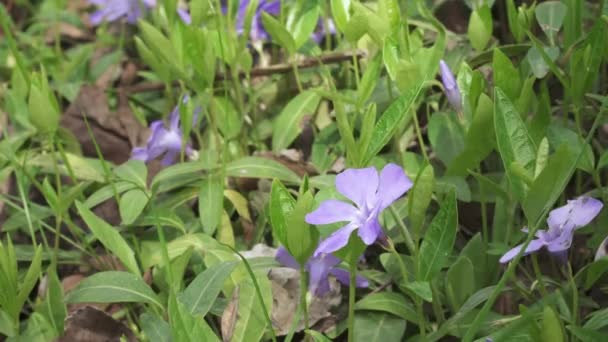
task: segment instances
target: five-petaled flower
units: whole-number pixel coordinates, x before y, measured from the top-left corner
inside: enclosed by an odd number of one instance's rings
[[[146,147],[137,147],[132,150],[131,158],[146,162],[159,158],[162,154],[164,156],[161,162],[164,166],[170,165],[174,163],[180,155],[182,150],[182,136],[183,134],[180,122],[179,106],[176,106],[170,115],[170,124],[168,129],[165,127],[165,123],[161,120],[154,121],[149,125],[152,132],[147,142]],[[185,149],[186,156],[191,157],[196,152],[191,148],[189,144],[186,144]],[[196,122],[200,108],[196,108],[194,114],[193,122]],[[186,103],[188,100],[187,95],[182,102]]]
[[[322,202],[316,210],[306,215],[305,219],[307,223],[318,225],[340,222],[349,222],[345,226],[336,231],[323,241],[319,245],[315,252],[315,257],[324,253],[331,253],[340,249],[346,245],[352,232],[358,229],[358,235],[366,245],[371,245],[383,234],[378,219],[379,214],[411,188],[412,182],[401,168],[395,164],[389,164],[384,167],[379,175],[374,167],[359,169],[348,169],[336,176],[336,190],[353,202],[357,206],[338,200],[329,200]]]
[[[96,5],[99,9],[90,15],[90,21],[92,25],[96,26],[105,21],[110,22],[126,17],[128,23],[133,24],[143,15],[143,11],[155,7],[157,3],[156,0],[88,0],[90,4]],[[184,23],[189,24],[191,20],[190,16],[186,10],[178,7],[177,12]]]
[[[343,269],[336,267],[340,262],[338,258],[331,254],[322,254],[324,255],[310,257],[305,266],[306,271],[309,272],[309,291],[316,296],[320,297],[327,293],[330,289],[329,279],[329,275],[333,275],[340,282],[348,286],[350,283],[349,272]],[[287,267],[299,270],[300,266],[284,247],[279,247],[275,257],[278,262]],[[356,287],[369,287],[369,282],[364,277],[356,276]]]
[[[443,60],[440,61],[440,71],[442,82],[448,101],[455,111],[460,112],[462,108],[462,104],[461,95],[459,88],[454,76],[446,62]]]
[[[532,240],[524,251],[523,256],[537,251],[543,247],[547,248],[549,252],[559,255],[567,250],[571,246],[574,232],[577,229],[587,225],[598,215],[603,206],[601,202],[593,198],[583,196],[573,200],[569,200],[566,205],[555,209],[550,212],[547,222],[549,229],[545,231],[538,231],[535,233],[536,239]],[[518,245],[503,255],[500,259],[500,263],[506,263],[515,257],[520,251],[523,245]],[[526,232],[528,231],[525,227],[522,231]]]

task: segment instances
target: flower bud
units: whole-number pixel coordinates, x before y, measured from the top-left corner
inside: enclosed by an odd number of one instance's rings
[[[441,77],[445,93],[451,106],[459,113],[462,109],[462,105],[461,94],[458,85],[454,76],[447,64],[444,60],[440,60],[440,69]]]

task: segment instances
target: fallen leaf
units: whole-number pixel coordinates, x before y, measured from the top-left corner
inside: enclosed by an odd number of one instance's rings
[[[104,312],[89,306],[87,306],[73,312],[67,317],[63,336],[57,339],[55,342],[121,342],[121,336],[125,336],[128,341],[138,341],[131,330],[127,328],[124,324],[116,320]]]

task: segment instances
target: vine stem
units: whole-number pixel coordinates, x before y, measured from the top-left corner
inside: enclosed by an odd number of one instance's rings
[[[355,262],[351,262],[350,267],[350,273],[349,296],[348,319],[348,342],[354,342],[354,332],[355,324],[354,326],[355,310],[355,305],[356,273],[356,266],[357,266]]]

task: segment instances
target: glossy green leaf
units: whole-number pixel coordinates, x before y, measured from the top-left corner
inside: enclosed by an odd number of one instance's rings
[[[78,287],[67,294],[66,299],[66,303],[118,303],[127,302],[146,303],[155,305],[162,309],[163,307],[159,299],[152,289],[146,284],[142,278],[127,272],[115,271],[107,271],[94,274],[86,278],[79,283]]]
[[[67,310],[65,305],[62,285],[54,266],[50,266],[47,272],[48,284],[47,292],[43,302],[41,303],[40,310],[43,316],[44,316],[54,329],[56,336],[61,336],[64,332],[64,321],[67,315]]]
[[[118,231],[103,220],[98,217],[81,203],[76,201],[76,206],[80,215],[83,219],[94,235],[103,245],[107,249],[117,256],[127,269],[135,275],[139,276],[141,273],[133,252],[133,251]]]
[[[312,255],[318,244],[319,236],[319,232],[305,221],[305,216],[312,211],[313,199],[312,193],[309,191],[299,197],[291,213],[287,216],[286,243],[285,247],[300,265],[305,265],[308,260]]]
[[[417,240],[420,237],[425,219],[427,209],[431,203],[435,179],[433,166],[430,164],[426,164],[419,172],[416,178],[413,186],[408,195],[408,215],[411,229]]]
[[[307,117],[313,117],[321,99],[319,95],[315,91],[309,90],[301,93],[292,99],[284,108],[274,121],[273,128],[272,145],[274,153],[278,153],[287,148],[297,137],[305,126],[304,121]]]
[[[191,314],[183,303],[176,299],[174,295],[170,295],[168,311],[171,331],[172,341],[177,342],[202,341],[219,342],[220,340],[205,320],[195,315]]]
[[[377,54],[368,64],[366,69],[362,77],[357,90],[357,104],[361,107],[368,100],[375,88],[380,78],[380,73],[382,70],[382,54]]]
[[[549,159],[546,166],[533,183],[523,203],[524,212],[530,223],[535,224],[553,205],[562,193],[570,178],[574,171],[577,157],[576,151],[572,151],[568,145],[561,145],[558,149]]]
[[[296,51],[296,43],[293,37],[289,31],[275,18],[264,11],[261,13],[262,17],[262,21],[265,29],[276,42],[281,46],[287,50],[290,55],[293,55]]]
[[[388,143],[395,133],[397,129],[410,120],[416,100],[422,89],[422,83],[413,86],[410,91],[405,93],[392,103],[381,116],[375,126],[372,136],[371,142],[363,159],[364,166],[369,161]]]
[[[259,157],[245,157],[228,163],[226,167],[226,175],[232,177],[257,178],[276,178],[284,182],[299,183],[301,179],[294,172],[282,164],[270,159]]]
[[[211,308],[220,292],[226,280],[238,264],[235,262],[227,262],[211,266],[203,272],[197,275],[194,279],[183,292],[179,294],[178,300],[183,304],[185,308],[190,314],[203,316],[204,317]]]
[[[455,191],[451,189],[442,203],[439,211],[430,224],[419,251],[418,268],[418,275],[417,279],[421,281],[432,281],[439,273],[446,263],[448,258],[451,254],[458,226],[458,215]]]
[[[367,295],[357,302],[355,308],[357,310],[380,311],[387,312],[411,322],[417,323],[419,318],[412,303],[400,293],[394,292],[380,292]]]
[[[406,328],[406,321],[387,313],[382,313],[368,312],[366,313],[356,313],[354,326],[355,324],[354,341],[357,342],[401,342]]]
[[[547,36],[552,44],[554,42],[556,34],[560,31],[567,13],[567,7],[559,1],[548,1],[540,3],[536,6],[535,13],[538,24]]]
[[[529,177],[533,177],[536,158],[536,148],[521,117],[505,93],[499,88],[495,88],[495,109],[494,122],[497,144],[513,193],[518,200],[523,200],[527,191],[527,187],[522,179],[513,171],[512,164],[517,163]]]
[[[483,6],[476,8],[472,13],[469,21],[467,33],[472,46],[477,50],[480,51],[484,49],[492,36],[492,31],[493,25],[491,9],[486,5]]]
[[[461,255],[449,268],[446,275],[446,294],[454,311],[457,311],[460,307],[476,290],[475,277],[468,276],[474,273],[474,267],[472,261],[467,257]]]
[[[348,24],[350,17],[350,12],[349,14],[350,8],[351,0],[330,0],[331,10],[336,26],[340,32],[344,32]]]
[[[296,205],[296,202],[287,189],[279,180],[275,179],[272,184],[269,207],[270,212],[269,214],[273,232],[279,241],[285,246],[288,244],[287,235],[289,218],[291,215]]]
[[[493,69],[493,73],[494,85],[502,90],[511,101],[515,103],[519,96],[521,91],[521,78],[518,70],[507,56],[501,50],[496,48],[493,52],[493,61],[492,65]]]
[[[550,307],[546,307],[543,311],[543,321],[541,333],[541,338],[543,342],[564,341],[564,335],[563,326],[557,313]]]
[[[213,97],[213,109],[216,113],[216,118],[218,127],[222,134],[227,139],[232,139],[238,136],[241,130],[243,122],[243,118],[241,114],[239,114],[232,101],[224,97]]]
[[[267,327],[263,309],[252,282],[249,279],[240,283],[238,289],[238,318],[232,335],[229,341],[240,342],[255,342],[261,340]],[[266,273],[259,277],[257,279],[268,313],[270,312],[272,301],[272,295],[270,286],[270,282],[266,277]]]
[[[150,341],[159,342],[171,342],[170,330],[169,325],[166,321],[151,313],[143,313],[139,318],[139,322],[143,331],[146,336]]]
[[[542,78],[546,76],[550,69],[542,57],[539,51],[533,45],[529,50],[526,56],[526,59],[531,68],[533,73],[536,78]],[[545,53],[550,57],[552,61],[556,61],[559,55],[560,51],[558,47],[544,47]]]
[[[198,201],[199,217],[205,233],[212,235],[220,223],[221,217],[223,211],[224,185],[224,179],[221,173],[213,173],[202,180],[200,184]]]
[[[436,113],[432,115],[428,124],[428,136],[432,147],[439,160],[440,160],[446,165],[450,165],[453,159],[464,152],[465,140],[463,128],[458,119],[453,113]]]
[[[132,224],[141,214],[145,208],[148,202],[148,197],[146,193],[140,189],[138,188],[126,191],[120,198],[119,205],[119,211],[121,219],[123,224],[128,225]]]
[[[297,14],[297,18],[289,29],[289,31],[293,37],[296,49],[298,49],[309,40],[317,25],[319,18],[320,11],[318,3],[316,0],[301,2],[302,7]]]

